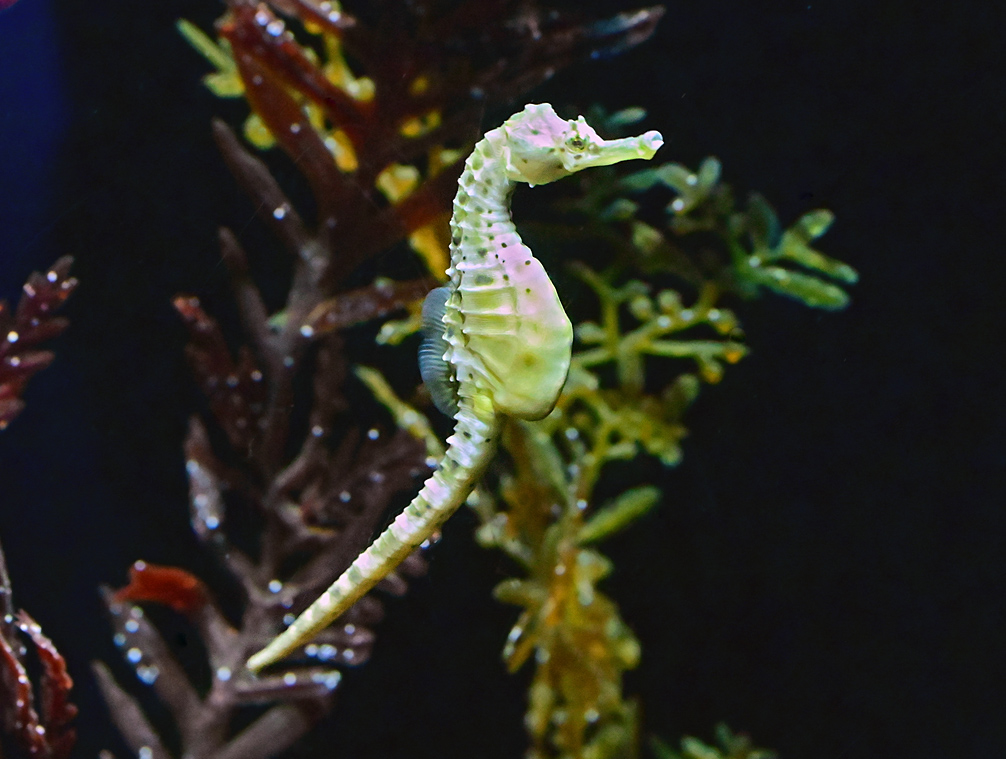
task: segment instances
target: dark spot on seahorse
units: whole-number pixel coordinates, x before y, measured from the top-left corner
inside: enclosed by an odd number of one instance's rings
[[[525,263],[526,266],[531,264],[531,262],[530,260],[526,260]]]
[[[486,248],[480,248],[476,251],[480,256],[484,256],[488,254],[488,249]]]
[[[509,281],[509,279],[510,279],[508,275],[504,274],[503,276],[503,280],[505,281]]]
[[[492,241],[495,239],[495,236],[490,234],[489,236],[488,234],[488,238],[491,242]]]
[[[506,248],[507,247],[507,243],[503,242],[501,242],[501,246],[502,248]]]
[[[493,278],[491,275],[483,273],[478,273],[473,276],[473,283],[476,285],[483,286],[487,285],[492,284]]]
[[[467,431],[462,431],[462,435],[467,439],[471,439],[471,434]]]
[[[460,245],[460,244],[462,240],[462,236],[459,234],[457,234],[452,237],[452,244],[456,245]]]
[[[528,294],[532,293],[531,292],[531,288],[526,288],[525,291]]]
[[[498,261],[499,257],[499,254],[494,254],[496,260],[497,259]]]

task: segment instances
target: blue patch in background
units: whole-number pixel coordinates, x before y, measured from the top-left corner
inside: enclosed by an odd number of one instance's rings
[[[55,159],[67,122],[68,112],[61,84],[61,65],[50,0],[23,0],[0,12],[0,282],[4,295],[11,296],[10,287],[17,287],[30,269],[45,266],[59,256],[50,232],[53,227],[52,186]]]

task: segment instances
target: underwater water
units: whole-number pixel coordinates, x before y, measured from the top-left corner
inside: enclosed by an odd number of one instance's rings
[[[617,569],[603,585],[642,644],[642,664],[626,676],[626,692],[641,697],[644,731],[675,745],[683,734],[709,740],[719,720],[788,758],[995,756],[1006,740],[1003,649],[1006,426],[997,347],[1005,326],[1001,309],[1004,96],[993,75],[1003,64],[996,9],[871,3],[785,3],[768,9],[727,1],[669,7],[653,38],[631,51],[569,67],[516,103],[490,107],[481,124],[488,130],[526,102],[647,108],[643,127],[665,135],[659,158],[694,167],[713,154],[740,198],[755,190],[771,201],[786,224],[814,208],[830,208],[837,220],[817,246],[861,272],[848,309],[829,314],[776,296],[736,305],[750,353],[688,411],[683,461],[673,469],[645,460],[614,470],[606,494],[642,480],[662,486],[664,501],[638,524],[604,545]],[[268,303],[278,308],[288,283],[287,265],[221,158],[209,130],[215,116],[238,128],[248,113],[243,101],[215,99],[199,82],[210,69],[176,32],[175,21],[184,16],[208,32],[222,7],[192,0],[137,4],[23,0],[0,12],[0,296],[14,303],[27,274],[69,253],[81,285],[65,309],[72,326],[55,344],[56,362],[31,381],[24,413],[0,437],[0,530],[18,605],[30,610],[69,661],[78,707],[79,755],[128,754],[109,722],[87,664],[104,659],[132,693],[142,693],[114,645],[96,587],[123,585],[135,559],[181,566],[210,581],[231,614],[242,597],[191,535],[182,444],[190,416],[207,410],[185,360],[186,333],[170,303],[177,293],[194,293],[235,336],[238,322],[217,241],[217,226],[228,224],[245,242]],[[491,589],[514,571],[508,560],[474,545],[475,517],[462,510],[429,555],[430,571],[403,599],[388,602],[371,662],[348,672],[328,721],[292,749],[293,756],[519,756],[527,746],[521,723],[529,673],[508,676],[498,656],[517,611],[492,600]],[[169,641],[177,658],[207,680],[200,641],[168,617]],[[292,164],[274,154],[268,165],[297,201],[311,202]],[[347,338],[360,360],[387,360],[364,328]],[[378,260],[396,280],[419,277],[422,267],[402,256]],[[515,219],[540,213],[536,189],[515,196]],[[612,1],[596,12],[635,7]],[[401,372],[418,374],[409,355]]]

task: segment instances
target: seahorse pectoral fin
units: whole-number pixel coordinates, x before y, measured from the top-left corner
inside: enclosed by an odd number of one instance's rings
[[[423,325],[422,330],[423,338],[418,357],[421,376],[437,409],[446,415],[453,417],[457,411],[457,384],[446,356],[449,346],[445,338],[445,326],[443,319],[447,301],[453,291],[449,285],[433,289],[427,296],[422,309]]]

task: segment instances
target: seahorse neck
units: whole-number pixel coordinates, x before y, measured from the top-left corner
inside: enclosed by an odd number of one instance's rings
[[[473,254],[477,258],[485,255],[488,249],[499,247],[501,243],[512,245],[521,243],[510,215],[509,202],[516,183],[507,178],[502,166],[503,158],[499,143],[503,137],[499,130],[493,130],[478,143],[466,161],[455,198],[451,224],[452,234],[451,255],[452,269],[466,254]]]

